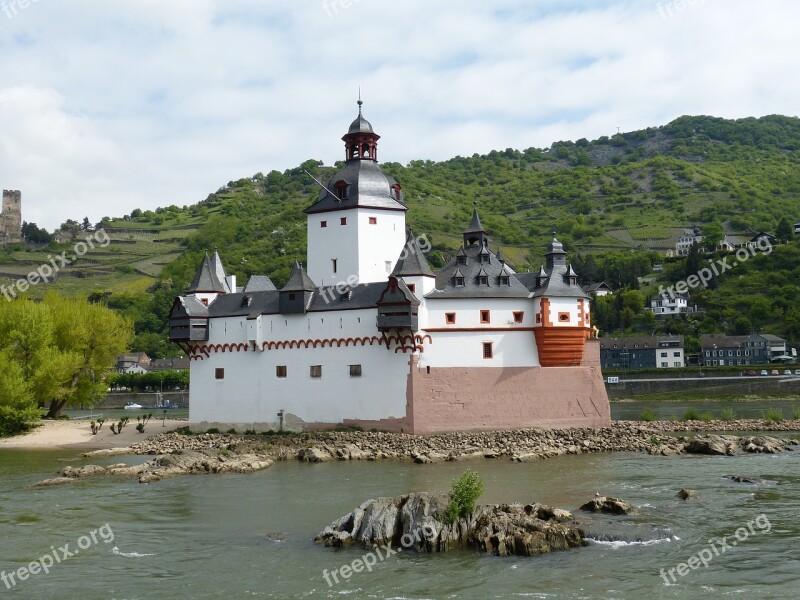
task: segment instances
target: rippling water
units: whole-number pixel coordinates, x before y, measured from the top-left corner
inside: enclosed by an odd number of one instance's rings
[[[77,549],[77,540],[107,523],[113,531],[114,541],[101,540],[52,568],[49,575],[38,574],[10,589],[0,580],[0,597],[54,599],[389,598],[430,599],[555,598],[795,598],[800,571],[796,541],[800,532],[800,452],[769,456],[713,457],[653,457],[631,453],[573,456],[527,464],[485,460],[427,465],[388,461],[316,464],[282,463],[257,474],[186,477],[145,485],[126,480],[104,479],[75,483],[66,487],[33,489],[29,486],[67,464],[85,463],[70,452],[1,451],[0,462],[0,571],[10,572],[65,544]],[[322,576],[364,555],[362,549],[333,550],[313,545],[311,538],[324,526],[370,497],[444,488],[469,465],[479,471],[487,486],[481,502],[542,502],[573,510],[598,492],[629,500],[641,508],[640,516],[590,518],[588,528],[604,541],[581,549],[529,558],[499,558],[469,551],[430,556],[403,552],[379,562],[371,573],[359,572],[331,587]],[[771,532],[756,531],[702,567],[668,585],[659,575],[709,547],[709,539],[732,535],[762,514],[770,522]],[[767,479],[762,485],[736,484],[722,477],[735,474]],[[684,503],[673,497],[681,487],[698,489],[701,498]],[[130,457],[127,462],[143,461],[146,457]],[[121,462],[118,456],[100,464]]]

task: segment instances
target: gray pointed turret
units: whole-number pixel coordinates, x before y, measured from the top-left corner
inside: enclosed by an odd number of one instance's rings
[[[428,276],[433,277],[434,275],[421,249],[417,240],[412,231],[409,231],[405,245],[391,275],[396,277],[423,276]]]
[[[312,292],[316,289],[316,285],[306,273],[303,268],[297,260],[295,260],[290,276],[285,285],[281,288],[280,292],[298,292],[296,291]]]
[[[216,272],[216,269],[207,252],[195,276],[192,283],[187,291],[188,294],[205,293],[226,293],[227,289],[225,284],[221,282]]]
[[[477,202],[473,211],[472,219],[468,227],[463,232],[464,246],[468,246],[476,243],[483,245],[487,240],[487,233],[482,224],[478,213]]]

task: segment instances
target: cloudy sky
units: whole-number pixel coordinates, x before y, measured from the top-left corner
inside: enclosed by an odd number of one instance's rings
[[[290,168],[311,157],[329,164],[343,156],[341,136],[354,116],[359,85],[365,101],[364,112],[382,138],[379,157],[384,161],[437,160],[507,148],[548,147],[553,141],[597,136],[664,124],[683,114],[707,114],[731,118],[779,113],[796,116],[800,89],[798,74],[800,4],[794,0],[629,0],[113,0],[0,0],[0,188],[23,190],[23,218],[52,229],[68,218],[120,216],[134,210],[195,203],[232,179]]]

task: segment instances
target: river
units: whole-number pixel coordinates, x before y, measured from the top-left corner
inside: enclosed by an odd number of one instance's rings
[[[486,460],[420,465],[397,461],[312,464],[284,462],[256,474],[191,476],[144,485],[129,480],[97,479],[55,488],[31,488],[32,483],[51,476],[66,464],[86,464],[75,451],[0,451],[0,571],[7,573],[0,585],[0,598],[72,599],[373,598],[415,599],[572,598],[794,598],[800,571],[796,541],[800,532],[800,453],[727,457],[657,457],[628,453],[569,456],[528,464]],[[487,485],[481,502],[542,502],[573,510],[599,492],[624,498],[641,508],[639,516],[590,519],[590,528],[613,540],[580,549],[527,558],[500,558],[466,550],[440,555],[397,554],[378,561],[372,572],[356,573],[329,586],[324,576],[364,555],[363,549],[333,550],[312,544],[315,533],[368,498],[411,491],[445,489],[468,465],[478,470]],[[9,587],[8,574],[53,551],[62,561]],[[714,547],[720,553],[683,576],[668,571],[706,549],[705,557]],[[735,474],[767,479],[760,485],[735,483],[722,476]],[[653,525],[655,542],[637,543],[640,524]],[[683,486],[700,491],[698,500],[679,501],[673,496]],[[59,549],[66,545],[78,554],[67,558]],[[116,457],[92,462],[103,464],[122,462]],[[729,549],[715,540],[727,535]],[[147,457],[128,457],[124,462],[144,461]],[[743,539],[732,546],[737,531]]]

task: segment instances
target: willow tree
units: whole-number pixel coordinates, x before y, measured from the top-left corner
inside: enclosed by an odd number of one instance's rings
[[[127,350],[133,339],[133,330],[130,322],[102,304],[91,304],[83,300],[66,298],[52,294],[45,298],[46,305],[50,308],[53,320],[53,340],[55,348],[63,353],[70,367],[68,378],[63,382],[64,394],[58,394],[50,399],[48,418],[56,418],[65,406],[94,405],[105,396],[108,387],[106,380],[116,362],[117,356]]]
[[[66,406],[93,405],[104,396],[107,388],[106,379],[116,361],[116,356],[126,350],[133,338],[131,323],[101,304],[90,304],[84,300],[67,298],[49,293],[40,303],[22,299],[0,304],[0,358],[3,368],[20,375],[24,388],[0,398],[0,403],[18,406],[21,399],[30,398],[30,402],[48,407],[48,417],[55,419]]]

